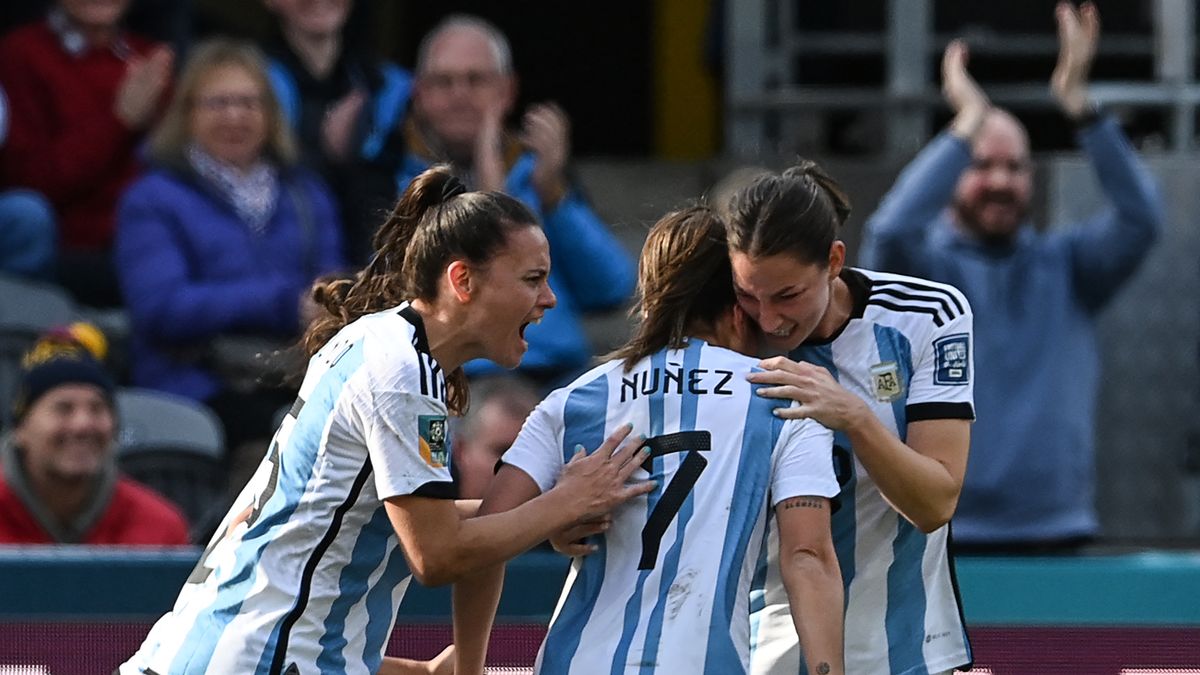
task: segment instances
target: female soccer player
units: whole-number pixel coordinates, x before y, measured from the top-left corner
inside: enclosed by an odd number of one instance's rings
[[[119,670],[123,673],[189,674],[194,673],[376,673],[383,664],[383,653],[410,575],[427,585],[444,584],[470,571],[516,556],[558,529],[651,490],[652,483],[625,484],[646,455],[632,443],[613,453],[630,428],[616,428],[592,455],[569,462],[557,488],[508,513],[461,521],[454,505],[446,431],[446,413],[464,410],[468,394],[460,366],[470,358],[484,357],[514,368],[527,348],[522,331],[556,303],[547,283],[550,261],[547,242],[533,215],[517,201],[498,193],[470,193],[444,168],[434,168],[416,177],[375,237],[376,258],[352,280],[330,282],[315,291],[329,313],[310,328],[304,344],[311,357],[298,399],[276,433],[267,456],[230,511],[181,592],[174,609],[156,624],[136,655]]]
[[[749,591],[772,508],[781,539],[783,580],[810,667],[818,673],[842,673],[842,591],[829,527],[830,497],[838,491],[830,460],[830,431],[809,420],[785,421],[773,414],[782,404],[755,396],[747,377],[758,360],[735,352],[756,353],[759,336],[736,311],[722,224],[710,210],[698,207],[668,214],[651,229],[639,262],[640,324],[631,340],[606,362],[548,397],[530,415],[483,500],[480,513],[499,513],[559,488],[574,447],[588,447],[625,423],[648,430],[651,454],[642,466],[659,486],[647,496],[617,509],[594,554],[576,561],[537,660],[536,671],[542,675],[576,673],[745,673],[750,662]],[[481,673],[487,636],[499,596],[502,568],[463,582],[455,587],[456,674]]]
[[[734,194],[728,206],[728,237],[738,305],[761,326],[768,349],[789,354],[762,362],[767,371],[749,376],[752,383],[772,385],[757,392],[771,400],[794,400],[800,405],[777,410],[781,418],[817,420],[835,432],[834,455],[841,492],[832,527],[846,595],[845,636],[846,672],[858,675],[949,672],[972,661],[947,549],[948,526],[964,479],[972,418],[972,315],[965,297],[954,287],[914,278],[844,267],[845,247],[836,235],[850,208],[841,188],[814,163],[807,162],[779,174],[763,175]],[[802,671],[800,651],[776,561],[772,559],[751,598],[756,628],[753,673],[793,675]]]

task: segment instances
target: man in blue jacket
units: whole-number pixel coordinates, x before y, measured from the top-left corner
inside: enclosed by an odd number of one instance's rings
[[[501,190],[525,202],[542,220],[553,258],[550,284],[558,299],[558,308],[546,314],[542,324],[528,327],[525,336],[530,346],[520,370],[544,385],[561,384],[588,365],[593,353],[579,319],[582,312],[617,308],[630,298],[634,284],[634,266],[631,258],[571,182],[567,170],[569,158],[569,123],[563,111],[553,104],[534,105],[525,113],[519,133],[508,134],[503,125],[516,100],[516,83],[508,40],[494,25],[474,16],[453,15],[444,20],[424,38],[419,48],[410,119],[405,132],[409,150],[398,176],[399,190],[433,162],[450,162],[472,190]],[[495,364],[473,361],[466,368],[471,376],[497,371]]]
[[[1068,552],[1099,534],[1095,508],[1094,427],[1100,361],[1095,330],[1095,318],[1141,263],[1161,228],[1163,209],[1151,180],[1113,118],[1100,114],[1088,99],[1088,74],[1099,36],[1099,16],[1093,4],[1058,4],[1060,55],[1050,85],[1058,104],[1078,130],[1078,138],[1111,205],[1091,220],[1068,227],[1036,229],[1027,217],[1032,187],[1028,137],[1020,124],[1010,113],[994,108],[966,70],[967,47],[957,40],[947,47],[943,62],[943,92],[955,115],[949,129],[933,140],[905,169],[866,226],[863,263],[868,267],[931,278],[959,287],[975,309],[977,421],[973,427],[971,456],[952,528],[960,552]]]

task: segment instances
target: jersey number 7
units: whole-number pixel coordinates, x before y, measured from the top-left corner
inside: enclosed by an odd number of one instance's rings
[[[711,450],[711,434],[707,431],[685,431],[648,438],[645,442],[652,452],[643,463],[643,468],[652,474],[653,458],[682,451],[687,453],[670,481],[652,510],[642,531],[642,553],[638,567],[639,571],[653,569],[656,565],[661,541],[670,523],[674,519],[708,463],[700,453]]]

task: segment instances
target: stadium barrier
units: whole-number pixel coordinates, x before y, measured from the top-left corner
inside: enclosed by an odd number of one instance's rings
[[[977,672],[1004,675],[1040,673],[1121,674],[1200,673],[1200,553],[1154,552],[1120,555],[1059,558],[963,558],[956,565],[963,603],[975,651]],[[154,620],[169,607],[198,556],[199,550],[124,550],[83,547],[0,547],[0,675],[59,675],[108,674],[137,648]],[[491,648],[491,663],[501,672],[527,672],[541,640],[567,568],[566,560],[550,552],[534,551],[511,563]],[[405,598],[389,648],[390,653],[427,659],[450,642],[448,588],[425,589],[414,582]]]

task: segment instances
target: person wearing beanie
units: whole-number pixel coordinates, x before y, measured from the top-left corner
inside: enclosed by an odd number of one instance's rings
[[[89,324],[77,324],[45,334],[24,357],[22,376],[13,403],[14,428],[0,439],[0,544],[32,544],[75,543],[109,545],[188,545],[188,525],[178,508],[146,487],[118,474],[115,459],[117,423],[114,402],[115,384],[99,360],[107,349],[103,335]]]

